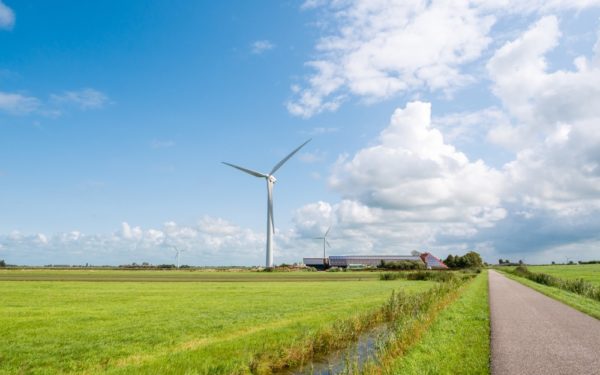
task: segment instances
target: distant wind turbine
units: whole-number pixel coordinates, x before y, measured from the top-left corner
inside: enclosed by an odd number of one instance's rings
[[[330,247],[331,249],[331,246],[327,240],[327,236],[330,231],[331,227],[332,226],[330,226],[322,237],[316,237],[313,239],[315,239],[323,240],[323,258],[325,261],[326,257],[326,245]]]
[[[312,139],[309,139],[294,150],[273,167],[271,171],[267,174],[258,172],[232,164],[225,162],[221,162],[224,164],[232,167],[259,178],[265,178],[267,183],[268,200],[267,215],[267,227],[266,250],[266,267],[269,268],[273,267],[273,240],[274,228],[273,205],[273,199],[272,195],[273,187],[277,180],[273,174],[286,162]]]
[[[177,269],[181,268],[180,267],[180,253],[185,251],[182,249],[177,248],[179,247],[173,246],[171,247],[175,250],[176,254]]]

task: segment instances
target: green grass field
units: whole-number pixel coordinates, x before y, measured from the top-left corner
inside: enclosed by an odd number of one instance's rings
[[[239,271],[195,270],[191,271],[185,270],[126,270],[104,269],[46,269],[42,268],[14,269],[0,269],[0,281],[87,281],[96,282],[119,281],[128,282],[132,281],[145,282],[163,281],[168,282],[234,282],[281,281],[285,282],[302,281],[348,281],[375,280],[379,278],[379,272],[259,272]]]
[[[247,373],[248,364],[257,353],[280,350],[336,320],[343,319],[377,308],[387,300],[394,289],[415,293],[429,289],[434,283],[421,281],[377,281],[378,274],[365,272],[331,273],[275,273],[163,271],[7,270],[0,273],[0,374],[91,373]]]
[[[587,264],[581,265],[577,264],[575,265],[559,265],[537,266],[529,266],[530,271],[540,273],[544,273],[565,279],[582,279],[600,286],[600,264]]]

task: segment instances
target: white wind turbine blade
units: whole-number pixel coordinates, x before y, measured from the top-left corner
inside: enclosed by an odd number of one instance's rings
[[[327,236],[331,228],[331,226],[329,226],[329,227],[326,232],[325,231],[324,237],[328,237]]]
[[[221,162],[224,164],[232,167],[237,169],[254,176],[257,177],[267,178],[268,176],[262,173],[258,172],[242,167],[232,164],[225,162]]]
[[[327,246],[331,248],[331,247],[330,243],[326,240],[325,241],[327,245]]]
[[[310,139],[309,139],[298,147],[287,156],[283,159],[277,164],[275,165],[269,174],[272,175],[288,160],[304,146],[309,142],[312,140]]]

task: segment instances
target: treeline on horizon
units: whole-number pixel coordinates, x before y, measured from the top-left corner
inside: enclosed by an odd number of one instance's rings
[[[147,262],[118,265],[92,265],[87,263],[83,265],[55,264],[49,264],[41,266],[7,264],[5,260],[0,259],[0,268],[17,268],[21,267],[34,268],[92,268],[115,269],[176,269],[176,264],[162,264],[154,265]],[[472,268],[479,268],[489,266],[482,259],[478,253],[472,251],[462,256],[450,254],[443,262],[451,269]],[[425,266],[412,261],[400,261],[398,262],[384,262],[378,267],[385,269],[410,270],[416,270],[423,269]],[[252,269],[263,268],[259,266],[208,266],[180,265],[179,269]],[[573,265],[600,264],[600,260],[579,261],[575,262],[571,260],[565,263],[557,263],[553,261],[549,264],[538,264],[541,265]],[[497,264],[501,266],[517,266],[526,264],[521,260],[515,262],[500,258]],[[284,263],[276,267],[296,268],[298,264],[289,265]]]
[[[452,269],[477,268],[481,268],[485,266],[485,264],[479,253],[473,251],[469,251],[464,255],[454,255],[450,254],[443,262],[447,266]]]
[[[569,262],[563,263],[557,263],[553,261],[549,264],[538,264],[541,265],[574,265],[578,264],[582,265],[589,264],[600,264],[600,260],[580,261],[575,262],[571,260],[567,261]],[[521,266],[525,264],[521,259],[517,262],[513,262],[507,259],[502,259],[502,258],[498,260],[498,265],[505,266]],[[529,264],[532,265],[534,264]]]

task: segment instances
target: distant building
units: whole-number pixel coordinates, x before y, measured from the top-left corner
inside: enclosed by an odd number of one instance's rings
[[[420,254],[420,257],[422,260],[426,265],[428,269],[448,269],[448,268],[440,259],[433,255],[429,253],[425,252]]]
[[[429,253],[420,253],[414,250],[411,255],[356,255],[330,256],[326,258],[303,258],[303,263],[307,266],[319,269],[325,269],[331,267],[349,268],[354,269],[368,267],[377,267],[383,262],[389,262],[408,261],[424,263],[428,269],[446,269],[448,268],[440,259]]]
[[[306,266],[311,267],[318,269],[324,269],[328,268],[328,259],[326,258],[303,258],[303,262]]]
[[[359,265],[375,267],[379,266],[383,262],[411,261],[418,262],[422,262],[422,260],[419,256],[403,255],[350,255],[346,256],[329,256],[329,263],[331,267],[341,267],[346,268],[351,265]]]

